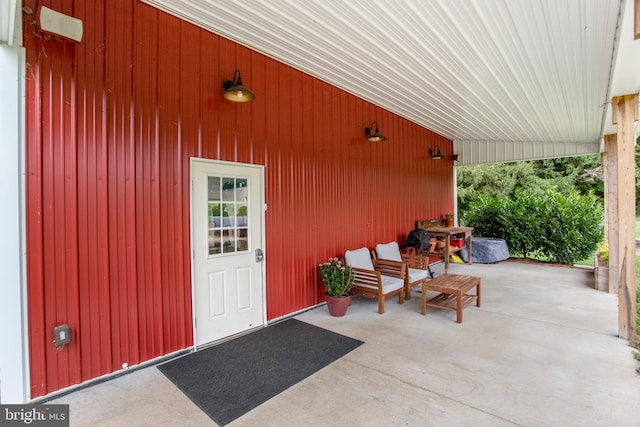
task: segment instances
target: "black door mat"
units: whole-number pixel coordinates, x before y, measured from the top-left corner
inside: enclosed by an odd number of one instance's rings
[[[166,376],[216,423],[222,427],[358,347],[362,342],[295,319],[290,319],[227,342],[192,353],[158,366],[159,370]]]

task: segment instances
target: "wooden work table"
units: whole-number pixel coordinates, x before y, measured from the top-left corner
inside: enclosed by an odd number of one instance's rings
[[[421,221],[418,221],[418,227],[426,229],[432,237],[439,237],[444,238],[445,246],[442,251],[430,252],[430,255],[436,255],[443,256],[445,265],[445,274],[448,273],[450,259],[450,255],[463,248],[451,248],[450,241],[450,237],[460,237],[465,239],[468,252],[468,260],[469,264],[472,264],[472,235],[473,227],[454,227],[434,226],[428,223],[421,226]]]

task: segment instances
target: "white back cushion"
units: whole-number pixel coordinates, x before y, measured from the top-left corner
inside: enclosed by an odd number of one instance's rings
[[[374,269],[369,250],[365,247],[359,249],[353,250],[349,250],[345,252],[345,260],[346,264],[353,267],[370,270]]]
[[[394,241],[386,244],[376,244],[376,254],[378,258],[383,259],[397,261],[402,261],[398,243]]]

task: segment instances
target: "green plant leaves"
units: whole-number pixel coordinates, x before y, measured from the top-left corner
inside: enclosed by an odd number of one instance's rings
[[[603,208],[593,192],[583,196],[576,190],[569,190],[565,195],[553,189],[549,189],[541,194],[516,189],[511,198],[495,198],[481,196],[469,206],[462,219],[465,225],[473,226],[475,236],[502,238],[506,240],[513,255],[543,257],[552,262],[572,265],[575,261],[591,256],[604,235],[603,223],[604,219]]]

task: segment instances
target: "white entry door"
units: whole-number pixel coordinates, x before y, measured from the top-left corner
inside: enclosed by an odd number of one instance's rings
[[[264,288],[262,255],[263,241],[263,168],[259,166],[191,159],[192,188],[191,201],[191,213],[194,279],[193,291],[195,319],[195,345],[200,346],[257,327],[264,325]]]

